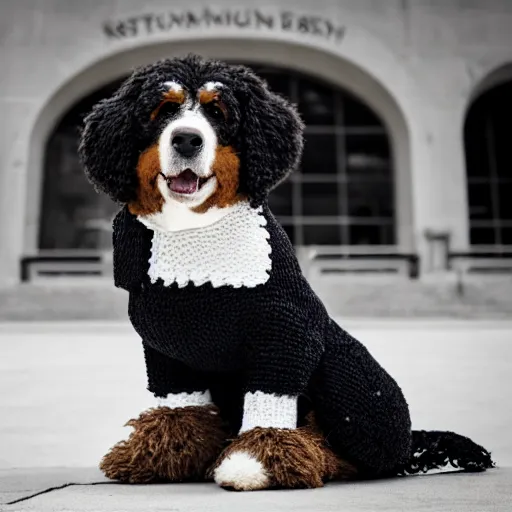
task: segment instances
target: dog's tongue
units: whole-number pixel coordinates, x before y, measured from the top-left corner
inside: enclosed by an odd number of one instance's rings
[[[169,182],[169,186],[172,191],[183,194],[191,194],[196,192],[198,187],[198,178],[196,174],[189,169],[187,169],[181,173],[177,176],[170,179]]]

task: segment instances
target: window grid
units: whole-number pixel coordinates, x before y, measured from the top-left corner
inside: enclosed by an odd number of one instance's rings
[[[307,124],[305,131],[305,140],[311,135],[324,135],[333,136],[335,140],[336,158],[336,173],[306,174],[300,169],[289,178],[291,185],[292,216],[276,215],[283,225],[293,229],[294,243],[297,247],[305,245],[304,226],[338,226],[341,245],[351,245],[351,226],[372,226],[379,229],[377,245],[393,245],[395,241],[395,219],[394,208],[392,208],[393,214],[389,217],[370,216],[357,218],[349,215],[350,198],[348,194],[348,184],[355,181],[360,184],[389,183],[393,178],[391,154],[388,155],[389,164],[385,176],[371,177],[362,175],[355,178],[348,175],[346,153],[346,136],[386,136],[387,132],[384,126],[346,126],[344,117],[346,96],[342,91],[334,91],[334,121],[332,125],[321,125]],[[303,215],[304,187],[310,185],[335,183],[338,187],[338,208],[341,215]],[[292,73],[289,80],[289,92],[288,96],[292,103],[299,104],[300,98],[300,78]],[[276,69],[267,68],[259,69],[259,73],[265,75],[277,75],[284,72]],[[394,187],[391,187],[391,202],[394,203]]]

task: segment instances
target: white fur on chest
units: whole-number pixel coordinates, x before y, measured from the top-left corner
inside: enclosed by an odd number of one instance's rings
[[[166,286],[177,283],[180,288],[192,282],[196,287],[208,282],[214,287],[226,286],[241,287],[254,287],[265,282],[269,279],[271,267],[269,236],[261,207],[257,209],[252,208],[246,201],[231,207],[227,214],[211,225],[176,231],[154,230],[148,275],[154,284],[160,277]]]

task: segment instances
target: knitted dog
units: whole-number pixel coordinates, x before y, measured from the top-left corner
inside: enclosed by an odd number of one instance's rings
[[[241,490],[318,487],[330,479],[369,478],[418,472],[451,464],[466,470],[481,470],[494,466],[489,453],[468,439],[448,432],[411,432],[408,407],[399,387],[361,344],[332,321],[302,275],[292,245],[266,205],[269,192],[297,166],[301,154],[303,125],[293,106],[272,92],[248,68],[192,57],[162,61],[134,72],[113,97],[99,103],[85,120],[80,152],[87,176],[97,189],[124,205],[114,221],[114,284],[129,291],[129,317],[143,344],[150,390],[158,400],[156,406],[127,423],[134,428],[128,440],[116,444],[100,463],[107,477],[131,483],[198,480],[213,477],[220,486]]]

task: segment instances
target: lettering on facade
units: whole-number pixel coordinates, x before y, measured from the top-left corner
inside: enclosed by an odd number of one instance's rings
[[[175,30],[197,29],[215,27],[233,27],[241,29],[252,29],[272,31],[291,32],[316,36],[338,43],[343,40],[346,30],[344,26],[337,25],[332,21],[321,16],[301,15],[288,11],[270,13],[256,9],[222,10],[217,11],[207,8],[201,11],[170,12],[158,14],[151,13],[139,15],[122,20],[105,22],[103,27],[105,35],[110,39],[121,39],[168,32]]]

